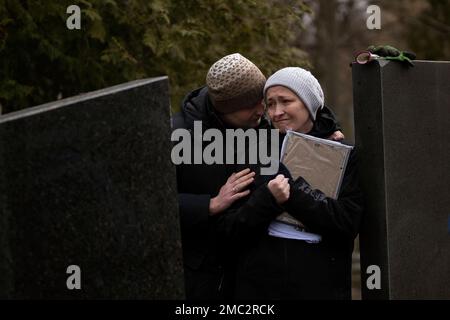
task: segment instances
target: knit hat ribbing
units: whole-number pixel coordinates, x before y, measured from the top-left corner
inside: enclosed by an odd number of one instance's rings
[[[263,90],[266,78],[256,65],[238,53],[235,53],[224,57],[213,64],[209,70],[206,78],[206,82],[208,89],[209,96],[216,110],[222,113],[230,113],[245,108],[253,106],[263,99]]]
[[[267,99],[267,90],[271,87],[279,85],[286,87],[295,93],[300,98],[307,108],[313,120],[317,119],[316,118],[317,111],[324,106],[324,95],[319,82],[309,71],[298,67],[287,67],[276,72],[271,76],[268,79],[264,87],[264,98]]]

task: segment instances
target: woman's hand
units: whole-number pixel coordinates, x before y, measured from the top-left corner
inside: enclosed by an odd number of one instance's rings
[[[282,204],[288,200],[289,199],[290,191],[289,179],[284,177],[284,175],[280,174],[273,179],[269,181],[268,186],[269,189],[272,194],[275,198],[278,204]]]
[[[254,180],[255,173],[249,171],[251,170],[247,168],[237,173],[233,173],[228,179],[227,181],[221,188],[218,195],[210,200],[210,204],[209,209],[210,215],[215,215],[225,210],[229,207],[237,200],[248,195],[250,192],[250,190],[245,190],[246,187],[251,184]]]

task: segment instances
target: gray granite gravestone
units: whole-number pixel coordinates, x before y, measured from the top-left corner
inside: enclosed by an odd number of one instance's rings
[[[175,170],[170,158],[170,116],[167,77],[135,81],[5,115],[0,117],[0,298],[125,299],[173,299],[184,298],[184,289],[176,187]],[[71,271],[67,274],[67,267],[77,265],[82,272]],[[68,289],[79,283],[82,289]]]
[[[356,145],[359,149],[362,184],[365,194],[367,207],[360,236],[362,291],[362,299],[450,299],[450,232],[448,224],[450,213],[450,62],[414,61],[415,67],[409,68],[397,62],[376,61],[365,65],[352,64]],[[373,288],[375,271],[366,272],[370,265],[379,265],[381,273],[380,289]]]

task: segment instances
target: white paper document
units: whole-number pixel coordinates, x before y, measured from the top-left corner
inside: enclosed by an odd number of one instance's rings
[[[277,221],[272,221],[268,229],[269,235],[271,236],[290,239],[303,240],[312,243],[317,243],[321,241],[321,235],[306,232],[301,230],[296,226]]]

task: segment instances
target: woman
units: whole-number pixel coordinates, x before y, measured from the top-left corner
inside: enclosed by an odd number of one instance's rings
[[[233,241],[236,264],[234,287],[235,298],[242,299],[351,299],[351,257],[353,249],[353,242],[358,232],[362,213],[362,195],[358,186],[354,151],[352,151],[344,175],[339,195],[337,200],[327,197],[319,190],[312,190],[307,181],[300,177],[293,182],[288,171],[282,166],[282,172],[269,182],[261,180],[261,185],[252,194],[247,202],[239,208],[224,215],[218,226],[225,233],[229,242]],[[285,135],[287,129],[323,138],[327,128],[316,122],[316,116],[324,105],[324,97],[320,84],[310,72],[301,68],[289,67],[277,71],[267,80],[264,91],[267,112],[275,128]],[[305,231],[321,235],[321,241],[317,243],[275,237],[267,235],[267,229],[270,223],[282,211],[286,211],[305,225]]]

